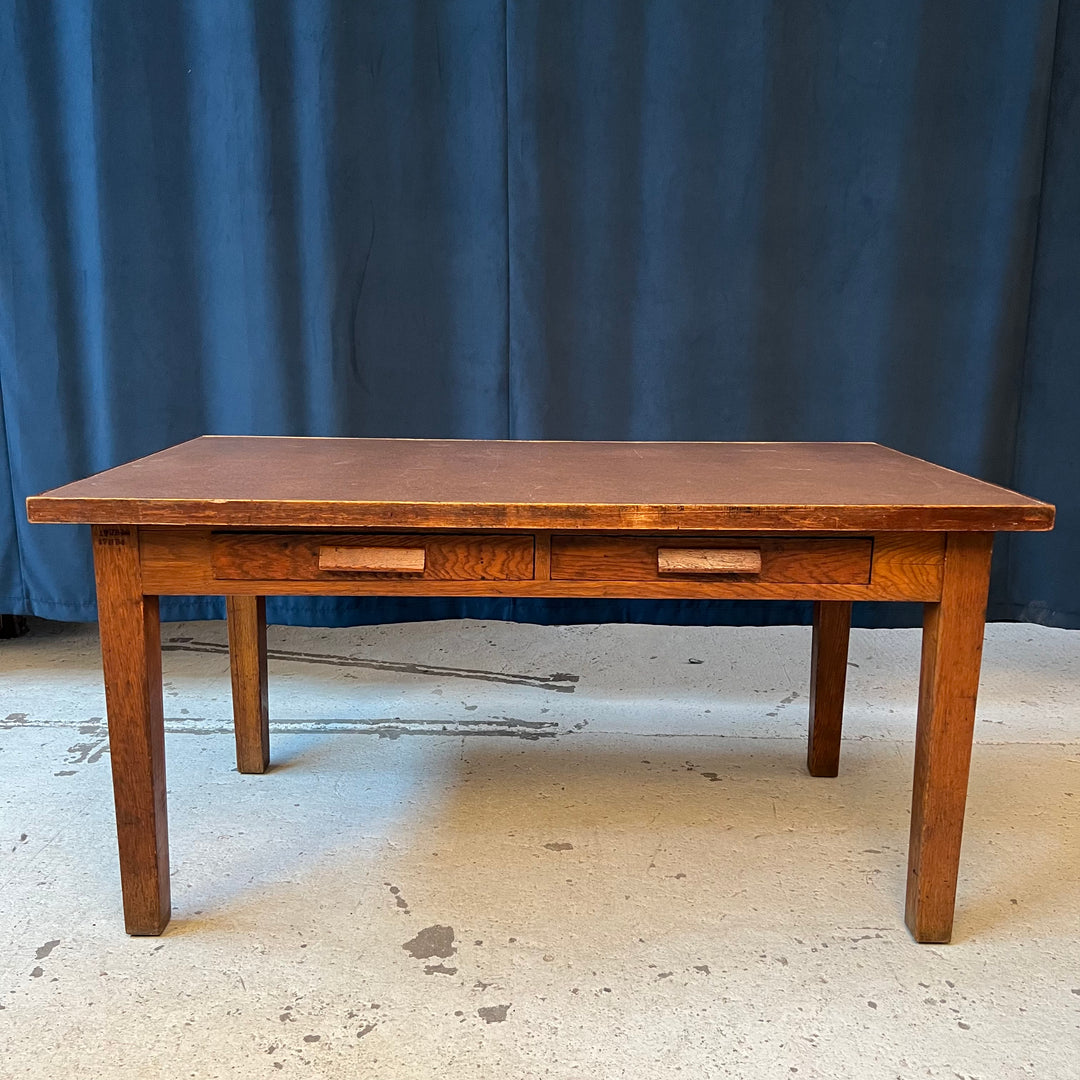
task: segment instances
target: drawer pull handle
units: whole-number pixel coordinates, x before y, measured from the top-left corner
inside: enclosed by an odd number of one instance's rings
[[[324,546],[319,548],[318,563],[319,570],[390,573],[423,573],[426,565],[426,553],[424,548],[366,547],[344,547]]]
[[[660,548],[657,553],[658,559],[658,572],[664,573],[760,574],[762,566],[761,552],[757,549],[706,549]]]

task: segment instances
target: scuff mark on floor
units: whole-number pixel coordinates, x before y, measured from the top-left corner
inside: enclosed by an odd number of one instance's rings
[[[426,675],[536,687],[562,693],[574,693],[581,676],[570,673],[553,673],[547,676],[500,672],[484,669],[469,669],[426,664],[368,659],[349,656],[276,649],[267,649],[267,659],[290,662],[317,664],[339,667],[351,667],[405,674]],[[228,655],[228,646],[222,643],[204,642],[183,638],[175,638],[162,645],[163,650],[207,653],[217,655]]]
[[[363,719],[303,720],[277,719],[271,722],[271,731],[278,734],[342,734],[376,735],[381,738],[395,740],[404,735],[471,737],[509,737],[532,741],[554,738],[560,733],[558,723],[553,721],[536,721],[507,717],[494,717],[486,719],[463,719],[448,721],[444,719],[419,719],[406,721],[396,717],[392,718]],[[165,731],[170,734],[231,735],[234,730],[232,723],[201,717],[165,717]]]
[[[505,716],[480,719],[464,718],[448,721],[444,719],[423,719],[403,720],[399,717],[367,719],[336,719],[318,720],[282,718],[271,721],[271,731],[277,734],[337,734],[377,735],[381,738],[396,739],[403,735],[421,735],[461,737],[507,737],[533,741],[555,738],[561,733],[557,721],[530,720]],[[186,715],[164,717],[165,732],[169,734],[234,735],[234,727],[231,720]],[[108,739],[104,738],[95,742],[73,744],[67,752],[74,756],[66,761],[70,764],[93,764],[109,751]],[[77,727],[73,723],[61,721],[26,721],[14,725],[0,724],[0,731],[18,727],[48,729]]]

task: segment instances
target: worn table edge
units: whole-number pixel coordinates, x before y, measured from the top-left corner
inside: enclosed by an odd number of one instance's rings
[[[216,500],[64,497],[45,494],[26,499],[27,517],[30,523],[107,524],[281,528],[326,527],[328,515],[352,520],[333,522],[336,528],[575,528],[646,530],[712,529],[730,531],[825,529],[841,532],[870,530],[912,532],[985,531],[1048,531],[1054,527],[1055,506],[1045,503],[952,505],[906,504],[856,505],[807,504],[693,505],[680,504],[560,503],[363,502],[315,500]]]

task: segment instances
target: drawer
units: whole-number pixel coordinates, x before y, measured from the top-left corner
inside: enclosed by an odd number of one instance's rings
[[[211,564],[214,578],[224,580],[292,581],[360,579],[473,581],[526,580],[534,577],[534,538],[530,535],[455,534],[310,534],[221,532],[211,535]]]
[[[725,537],[659,536],[581,536],[569,534],[551,536],[550,576],[554,580],[641,581],[689,580],[723,580],[802,584],[869,584],[873,544],[870,538]]]

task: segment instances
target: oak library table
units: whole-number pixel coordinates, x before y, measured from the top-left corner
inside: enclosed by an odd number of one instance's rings
[[[905,922],[918,942],[948,942],[951,934],[994,532],[1052,528],[1053,506],[871,443],[711,443],[419,440],[204,436],[27,500],[30,522],[91,523],[125,919],[130,935],[159,935],[171,915],[158,595],[226,594],[238,770],[261,774],[269,763],[265,613],[266,594],[775,599],[813,601],[808,767],[812,776],[837,776],[852,601],[919,601],[925,604]]]

